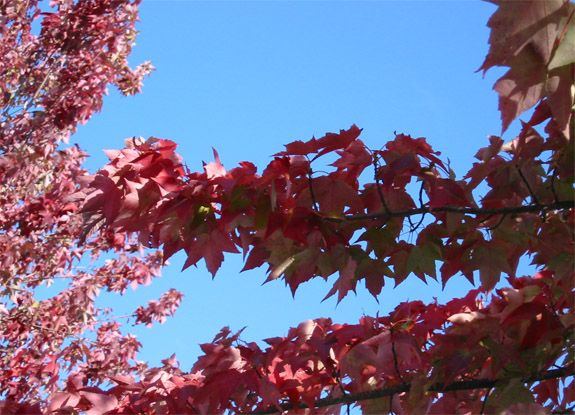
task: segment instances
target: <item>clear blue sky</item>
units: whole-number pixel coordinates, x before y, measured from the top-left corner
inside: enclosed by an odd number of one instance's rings
[[[176,141],[189,169],[202,170],[202,161],[212,161],[212,147],[217,149],[226,168],[230,169],[242,160],[252,161],[262,170],[270,160],[270,155],[282,150],[285,143],[347,128],[354,123],[364,129],[361,138],[373,148],[380,148],[398,132],[424,137],[450,161],[459,178],[466,173],[478,148],[487,144],[486,135],[499,133],[501,128],[495,91],[490,90],[498,73],[492,72],[484,79],[476,72],[487,52],[488,31],[486,23],[496,6],[485,2],[471,1],[290,1],[144,1],[141,7],[140,33],[131,60],[134,65],[150,59],[157,69],[146,82],[141,95],[124,99],[111,89],[103,110],[73,137],[92,156],[86,166],[94,172],[107,161],[102,149],[121,148],[125,137],[154,136]],[[240,274],[241,256],[230,254],[213,282],[204,265],[181,272],[184,256],[178,255],[151,286],[128,291],[124,297],[104,295],[101,304],[114,307],[120,316],[173,287],[185,293],[184,302],[175,317],[150,329],[133,328],[144,345],[141,359],[155,364],[175,351],[185,370],[189,370],[200,352],[198,344],[211,341],[221,327],[228,325],[235,331],[247,325],[243,338],[249,342],[286,334],[288,329],[309,318],[331,317],[338,322],[356,323],[362,315],[386,314],[402,301],[438,297],[441,302],[466,293],[472,286],[462,277],[453,277],[444,292],[433,280],[427,286],[413,276],[395,290],[390,279],[376,302],[363,286],[336,306],[335,297],[321,303],[333,280],[310,282],[301,287],[294,298],[281,280],[261,286],[265,279],[264,268]],[[503,138],[513,138],[513,127]]]

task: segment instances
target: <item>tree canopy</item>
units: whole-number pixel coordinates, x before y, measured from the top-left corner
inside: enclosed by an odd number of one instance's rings
[[[461,179],[425,138],[398,133],[380,149],[370,149],[360,140],[361,130],[357,125],[318,138],[288,143],[261,172],[248,161],[228,171],[217,156],[200,171],[191,171],[176,152],[177,143],[166,139],[127,138],[125,149],[108,151],[109,163],[92,176],[81,167],[85,155],[80,148],[61,145],[100,108],[107,85],[115,84],[124,95],[136,94],[153,67],[148,61],[131,70],[127,61],[133,44],[139,1],[117,0],[60,1],[53,1],[48,11],[37,2],[0,2],[0,109],[0,274],[2,293],[0,304],[0,407],[3,413],[177,414],[182,413],[337,413],[347,405],[358,405],[364,413],[473,413],[532,414],[572,413],[575,400],[573,379],[574,337],[574,178],[575,4],[564,0],[492,1],[498,6],[490,21],[489,52],[479,71],[505,66],[509,70],[495,83],[504,131],[530,108],[535,110],[516,138],[508,142],[494,135],[477,152],[475,161]],[[120,322],[94,304],[101,290],[120,294],[159,275],[163,263],[178,251],[186,252],[186,268],[203,260],[214,277],[228,252],[244,254],[244,270],[266,266],[267,281],[283,279],[293,292],[307,280],[338,275],[327,296],[340,301],[362,281],[373,296],[379,294],[387,278],[397,285],[409,278],[448,280],[463,277],[480,283],[465,296],[445,303],[402,302],[388,316],[365,316],[356,324],[338,324],[327,318],[304,321],[281,337],[266,339],[266,349],[223,327],[188,373],[180,369],[174,356],[164,360],[162,367],[149,368],[135,360],[140,344],[134,336],[122,334]],[[133,311],[136,324],[150,325],[175,313],[183,294],[172,290]],[[71,282],[58,295],[38,302],[34,293],[57,278]],[[516,275],[519,261],[528,255],[538,272],[530,276]],[[87,258],[102,264],[89,270],[78,266]]]

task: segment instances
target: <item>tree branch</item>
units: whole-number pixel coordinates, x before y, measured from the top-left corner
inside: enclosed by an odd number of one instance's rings
[[[355,403],[356,402],[386,397],[401,393],[409,392],[411,386],[410,382],[387,388],[364,392],[355,393],[333,398],[316,399],[315,409],[334,405]],[[495,384],[504,379],[471,379],[473,380],[457,381],[446,385],[440,382],[432,385],[428,390],[430,392],[444,392],[483,389],[493,388]],[[563,368],[549,370],[522,379],[524,383],[530,383],[534,382],[567,377],[573,375],[573,368],[561,367]],[[280,413],[277,407],[270,407],[264,410],[248,413],[248,415],[271,414]],[[294,405],[289,403],[281,405],[281,412],[294,409]],[[303,409],[309,407],[304,403],[300,403],[297,407]]]
[[[542,212],[550,210],[558,210],[575,208],[575,201],[564,201],[547,204],[537,204],[523,205],[514,207],[496,208],[480,208],[457,206],[445,206],[434,208],[424,207],[406,210],[382,212],[378,213],[359,215],[347,215],[340,217],[323,217],[326,221],[339,223],[349,221],[388,219],[394,217],[408,217],[421,214],[443,212],[459,213],[476,215],[519,214],[523,213]]]

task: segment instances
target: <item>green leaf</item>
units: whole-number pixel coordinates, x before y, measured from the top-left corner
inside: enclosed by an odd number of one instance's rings
[[[481,283],[484,289],[488,291],[491,291],[499,281],[502,270],[503,271],[509,274],[509,265],[507,261],[506,253],[504,248],[495,246],[488,245],[486,246],[479,246],[473,250],[472,259],[472,264],[475,269],[479,270]]]
[[[532,393],[526,387],[521,379],[517,378],[513,378],[506,382],[502,379],[487,398],[487,406],[493,411],[498,412],[518,403],[522,403],[526,404],[535,403]]]
[[[562,66],[571,64],[575,62],[575,26],[572,15],[559,25],[560,29],[566,28],[565,33],[559,44],[555,50],[547,69],[551,70]],[[572,14],[574,7],[572,3],[568,3]]]
[[[436,266],[435,261],[441,259],[441,255],[438,251],[437,247],[430,244],[426,244],[424,245],[418,245],[414,246],[407,260],[407,268],[416,274],[421,279],[425,281],[425,275],[428,275],[437,280],[436,271]]]

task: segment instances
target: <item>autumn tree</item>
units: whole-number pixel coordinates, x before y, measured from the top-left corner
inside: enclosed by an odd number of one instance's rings
[[[534,115],[522,121],[520,135],[508,142],[491,135],[467,173],[459,177],[425,139],[398,133],[378,151],[363,144],[357,125],[317,139],[289,143],[260,174],[249,161],[227,171],[218,158],[196,173],[185,166],[172,140],[127,138],[125,149],[106,152],[111,161],[92,177],[81,169],[81,150],[57,146],[99,107],[107,84],[114,83],[126,94],[137,92],[150,63],[131,71],[126,61],[133,39],[137,4],[124,1],[97,0],[82,2],[56,2],[54,11],[42,11],[35,2],[2,4],[3,28],[0,44],[5,57],[0,68],[3,110],[0,171],[2,187],[2,278],[3,288],[0,387],[5,400],[3,411],[62,413],[87,410],[91,413],[272,413],[285,412],[336,413],[348,404],[358,405],[364,413],[572,413],[575,396],[573,380],[574,278],[573,248],[574,118],[575,31],[573,2],[558,0],[513,2],[501,0],[490,21],[490,50],[480,70],[501,66],[509,69],[496,83],[504,131],[530,108]],[[328,295],[341,300],[362,281],[373,296],[379,294],[386,278],[399,284],[409,278],[438,279],[445,285],[450,278],[478,279],[478,288],[445,304],[412,301],[400,304],[387,316],[363,317],[358,324],[337,324],[326,318],[302,323],[282,337],[267,339],[266,349],[224,328],[211,343],[202,345],[203,354],[189,373],[181,371],[173,357],[163,361],[163,367],[147,368],[134,363],[139,343],[93,304],[100,289],[121,293],[130,284],[144,284],[159,273],[161,263],[180,250],[187,254],[186,268],[202,260],[215,276],[227,252],[242,252],[246,258],[244,270],[267,266],[267,280],[283,279],[293,292],[306,280],[338,276]],[[182,295],[173,290],[133,312],[138,322],[148,324],[174,312]],[[35,291],[58,277],[70,285],[48,301],[35,301]],[[98,257],[103,252],[115,253],[111,260],[89,270],[77,269],[82,256]],[[517,275],[518,261],[528,255],[538,272],[530,276]],[[41,20],[41,33],[33,34],[33,20]],[[406,191],[409,183],[419,186],[415,195]],[[335,161],[327,166],[320,164],[330,154]]]
[[[143,78],[152,68],[149,62],[130,70],[127,59],[134,41],[138,1],[54,1],[51,8],[36,1],[0,1],[0,232],[0,377],[1,413],[30,413],[51,410],[47,402],[57,402],[58,391],[96,385],[119,373],[137,373],[143,369],[133,360],[140,346],[135,336],[122,334],[118,323],[107,319],[107,311],[96,308],[94,302],[100,290],[122,293],[130,285],[146,284],[161,271],[162,255],[157,251],[151,251],[142,256],[138,245],[121,235],[103,232],[80,246],[82,220],[78,213],[83,201],[74,195],[86,187],[88,176],[81,164],[86,154],[79,148],[64,145],[79,124],[85,124],[93,113],[100,110],[107,86],[114,83],[125,95],[138,92]],[[67,401],[70,406],[80,409],[109,402],[86,389]],[[107,250],[117,254],[91,267],[80,267],[80,259],[96,261]],[[39,302],[53,282],[63,287],[57,294]],[[180,294],[168,293],[168,298],[176,304]],[[150,314],[141,311],[140,315],[146,322]]]

